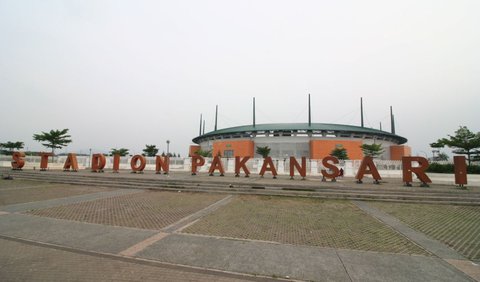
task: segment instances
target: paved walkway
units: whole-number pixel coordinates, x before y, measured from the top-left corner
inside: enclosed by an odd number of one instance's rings
[[[355,202],[358,206],[435,255],[431,257],[289,245],[261,241],[182,234],[176,232],[231,201],[231,196],[226,196],[219,201],[168,226],[160,231],[88,223],[28,215],[20,212],[32,209],[50,207],[93,200],[142,191],[125,189],[0,207],[0,276],[3,281],[21,280],[54,281],[79,280],[86,281],[116,281],[121,280],[134,281],[235,281],[239,280],[264,281],[279,279],[292,279],[321,281],[472,281],[478,267],[471,266],[468,270],[466,266],[469,261],[437,242],[433,242],[422,234],[409,229],[387,215],[361,202]]]
[[[381,221],[425,249],[436,256],[442,259],[466,273],[477,280],[480,280],[480,267],[477,265],[469,261],[459,253],[438,241],[434,240],[419,232],[407,226],[396,218],[381,211],[371,206],[364,202],[358,201],[353,202],[361,209],[367,213]]]

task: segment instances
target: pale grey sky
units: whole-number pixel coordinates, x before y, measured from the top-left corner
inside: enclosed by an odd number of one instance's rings
[[[360,121],[359,99],[364,99],[367,126],[377,128],[382,121],[384,131],[389,129],[389,105],[394,106],[397,134],[408,138],[414,154],[431,154],[428,144],[455,131],[459,125],[465,125],[475,132],[480,131],[480,0],[330,1],[226,1],[95,1],[0,0],[0,142],[23,141],[30,150],[39,150],[43,147],[32,139],[32,134],[53,129],[69,128],[74,142],[65,149],[71,152],[106,151],[114,147],[124,147],[138,153],[148,144],[156,144],[161,151],[166,150],[166,139],[171,140],[171,150],[186,155],[191,139],[198,134],[199,116],[202,112],[207,122],[207,131],[213,130],[215,104],[219,104],[219,128],[250,124],[252,96],[257,100],[257,123],[307,122],[307,94],[312,93],[313,122],[351,124],[358,125]]]

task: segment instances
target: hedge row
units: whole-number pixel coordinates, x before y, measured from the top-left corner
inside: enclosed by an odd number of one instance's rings
[[[438,173],[454,173],[454,165],[452,164],[446,164],[430,163],[429,168],[428,166],[427,172]],[[467,166],[467,173],[470,174],[480,174],[480,166],[478,165],[470,165],[472,166]]]

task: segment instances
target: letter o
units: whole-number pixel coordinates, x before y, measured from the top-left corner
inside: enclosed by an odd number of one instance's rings
[[[144,170],[146,166],[146,159],[144,156],[140,155],[136,155],[134,156],[133,156],[130,163],[132,171],[135,172],[140,172]],[[138,165],[136,164],[139,162],[140,162]]]

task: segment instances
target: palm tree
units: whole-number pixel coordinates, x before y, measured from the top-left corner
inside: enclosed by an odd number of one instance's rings
[[[261,147],[257,146],[257,148],[256,153],[262,155],[263,158],[265,158],[269,156],[271,150],[272,149],[267,146],[263,147]]]
[[[7,153],[12,154],[15,148],[16,149],[20,150],[20,149],[24,148],[24,142],[19,141],[15,142],[11,142],[9,141],[5,143],[0,143],[0,148],[3,148],[8,149],[3,152]]]
[[[342,147],[338,147],[333,150],[332,151],[330,155],[335,157],[340,160],[348,160],[349,158],[346,149]]]
[[[204,151],[200,149],[198,150],[194,153],[203,157],[212,157],[212,150]]]
[[[149,157],[153,157],[158,153],[159,149],[155,147],[157,146],[155,145],[144,145],[146,146],[145,149],[143,149],[144,154]]]
[[[43,132],[40,134],[34,134],[32,138],[36,141],[43,142],[42,145],[48,148],[51,148],[52,154],[52,158],[53,158],[55,150],[56,149],[60,149],[73,141],[70,138],[71,136],[67,134],[69,129],[64,129],[62,130],[50,130],[50,132]]]
[[[110,152],[110,153],[112,156],[115,155],[125,156],[129,154],[129,150],[125,148],[115,149],[117,148],[112,148]]]
[[[369,156],[373,158],[375,158],[383,154],[384,150],[381,144],[377,144],[373,143],[374,144],[364,144],[360,146],[365,156]]]

